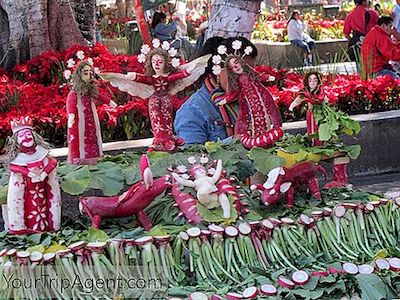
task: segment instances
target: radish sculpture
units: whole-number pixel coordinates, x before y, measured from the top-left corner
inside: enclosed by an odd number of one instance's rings
[[[262,191],[261,200],[266,205],[270,205],[274,204],[279,200],[281,195],[285,192],[286,203],[288,207],[294,207],[294,196],[295,190],[304,185],[307,186],[312,195],[317,199],[321,201],[321,195],[317,178],[318,170],[326,176],[327,174],[323,167],[310,161],[305,161],[296,164],[290,168],[282,167],[277,167],[269,172],[267,181],[262,185],[253,185],[251,190],[258,190]]]
[[[166,175],[154,180],[150,168],[148,157],[144,154],[140,160],[139,168],[142,176],[142,180],[136,183],[126,192],[119,196],[107,197],[80,197],[80,210],[89,216],[92,222],[92,227],[99,228],[102,218],[122,218],[136,215],[137,218],[140,224],[147,230],[151,229],[152,225],[144,210],[155,198],[171,186],[170,182],[170,176]]]

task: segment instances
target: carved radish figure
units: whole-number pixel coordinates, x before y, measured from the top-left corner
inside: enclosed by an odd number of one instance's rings
[[[251,190],[261,190],[262,192],[261,199],[265,205],[271,205],[275,203],[279,200],[282,193],[285,193],[286,202],[288,207],[294,207],[294,191],[301,186],[306,185],[312,194],[316,199],[321,200],[321,195],[317,178],[318,171],[322,172],[326,178],[327,173],[325,169],[321,166],[310,161],[305,161],[296,164],[290,168],[282,167],[277,167],[269,172],[267,181],[262,185],[253,185]]]
[[[146,230],[152,229],[152,225],[149,219],[143,210],[159,195],[164,192],[167,188],[171,187],[170,180],[170,176],[164,176],[154,180],[150,169],[148,157],[144,154],[141,158],[139,166],[142,176],[142,180],[133,185],[129,190],[120,196],[106,197],[80,197],[80,210],[88,215],[92,222],[92,227],[99,228],[102,218],[121,218],[136,215],[139,222]]]

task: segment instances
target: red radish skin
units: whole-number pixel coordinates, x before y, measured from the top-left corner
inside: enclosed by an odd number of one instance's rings
[[[344,263],[342,266],[344,271],[348,274],[354,275],[358,273],[358,268],[355,264],[351,263]]]
[[[263,284],[260,289],[262,294],[268,296],[275,296],[277,293],[277,288],[274,286],[270,284]]]
[[[274,226],[278,226],[281,225],[282,222],[278,219],[274,218],[269,218],[269,220]]]
[[[382,270],[386,270],[390,269],[390,265],[388,261],[387,260],[382,258],[378,258],[375,262],[376,265],[378,269]]]
[[[242,294],[245,299],[251,299],[256,298],[259,293],[259,290],[255,287],[249,287],[244,290]]]
[[[230,292],[226,294],[226,299],[229,300],[234,300],[243,299],[243,295],[241,294],[236,293],[232,292]]]
[[[7,251],[6,255],[10,257],[15,256],[17,252],[16,249],[11,249]]]
[[[7,251],[7,249],[4,249],[0,251],[0,257],[1,257],[5,255],[6,255]]]
[[[272,231],[274,228],[274,226],[272,222],[268,220],[263,220],[261,223],[262,227],[268,230]]]
[[[328,267],[328,271],[332,274],[342,274],[345,272],[342,270],[338,269],[334,267]]]
[[[279,285],[281,285],[283,287],[290,289],[294,288],[295,285],[291,280],[284,277],[279,277],[277,281]]]
[[[312,214],[313,217],[316,218],[321,218],[323,215],[324,214],[323,211],[313,211]]]
[[[372,274],[374,272],[374,268],[370,265],[364,264],[358,267],[360,275],[361,274]]]
[[[320,277],[325,277],[329,275],[331,273],[328,271],[314,271],[316,272],[312,272],[311,275],[311,276]]]
[[[333,210],[331,208],[327,207],[325,207],[323,211],[325,217],[326,216],[330,216],[332,214]]]
[[[211,296],[211,300],[223,300],[223,298],[221,296],[214,294]]]
[[[398,272],[399,270],[400,272],[400,259],[398,258],[390,258],[388,261],[388,262],[390,266],[390,270]]]
[[[308,282],[310,277],[309,276],[305,271],[300,270],[295,272],[292,275],[292,281],[295,283],[299,285],[304,285]]]

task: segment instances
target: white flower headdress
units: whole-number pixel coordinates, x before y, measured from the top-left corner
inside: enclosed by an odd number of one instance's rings
[[[75,53],[76,58],[80,61],[76,61],[72,58],[71,58],[66,61],[66,68],[63,73],[63,76],[67,81],[71,79],[72,74],[77,67],[80,62],[85,60],[85,53],[84,55],[84,51],[80,50]],[[94,64],[93,59],[90,57],[86,59],[86,60],[93,68]],[[95,74],[99,74],[100,73],[100,69],[98,67],[94,67],[93,70]]]
[[[160,48],[166,52],[168,53],[168,54],[171,58],[171,65],[175,68],[179,66],[180,64],[180,60],[177,56],[178,52],[178,50],[172,47],[170,43],[167,41],[162,42],[158,39],[153,39],[152,41],[152,45],[153,49]],[[141,48],[141,52],[138,56],[138,62],[144,64],[147,60],[148,55],[152,49],[150,45],[146,44],[143,44]]]
[[[214,65],[212,68],[212,70],[215,75],[219,75],[220,74],[222,69],[221,64],[222,63],[226,63],[228,58],[232,56],[238,56],[244,58],[244,57],[249,55],[253,52],[253,48],[251,46],[247,46],[243,49],[243,45],[242,41],[238,40],[234,40],[231,46],[234,51],[234,53],[228,53],[228,48],[224,45],[222,45],[218,46],[217,51],[218,54],[212,56],[212,61]],[[240,55],[241,51],[242,49],[243,55]]]

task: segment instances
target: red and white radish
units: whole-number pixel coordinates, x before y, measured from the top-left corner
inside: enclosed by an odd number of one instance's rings
[[[188,298],[190,300],[208,300],[208,296],[204,293],[200,292],[193,292],[195,293],[191,293]]]
[[[245,299],[251,299],[256,298],[259,293],[259,290],[255,287],[249,287],[245,289],[242,294]]]
[[[351,263],[347,262],[349,263],[344,263],[342,266],[344,271],[348,274],[354,275],[358,273],[358,268],[355,264]]]
[[[214,224],[210,224],[208,227],[209,230],[213,233],[221,233],[221,235],[224,231],[224,229],[220,226]]]
[[[261,226],[265,229],[271,231],[274,229],[274,226],[272,222],[268,220],[264,219],[266,220],[262,220],[261,222]]]
[[[388,261],[387,260],[382,258],[377,258],[375,262],[376,266],[379,270],[386,270],[390,269],[390,265]]]
[[[251,233],[251,228],[249,224],[245,222],[244,223],[240,223],[238,226],[238,228],[239,232],[243,235],[247,235]]]
[[[310,277],[307,272],[306,272],[302,270],[297,270],[299,271],[295,271],[292,275],[292,281],[297,284],[300,285],[304,285],[308,282]]]
[[[331,273],[328,271],[315,271],[311,273],[311,276],[320,277],[325,277],[329,275]]]
[[[388,262],[390,266],[390,270],[395,271],[400,271],[400,259],[398,258],[390,258],[388,261]]]
[[[238,229],[236,229],[236,228],[232,226],[229,226],[225,228],[225,234],[229,237],[234,237],[238,236],[239,232],[238,233]]]
[[[262,284],[260,288],[262,294],[268,296],[275,296],[277,293],[277,288],[274,286],[270,284]]]
[[[226,294],[226,299],[229,300],[236,300],[243,299],[243,295],[238,293],[232,292],[230,292]]]
[[[223,297],[222,297],[218,295],[214,294],[211,296],[211,300],[223,300]]]
[[[359,272],[359,274],[371,274],[374,272],[374,268],[371,265],[365,264],[358,266]]]
[[[286,225],[293,225],[295,223],[293,219],[284,217],[285,218],[281,218],[281,222]]]
[[[334,215],[338,218],[342,218],[346,213],[346,208],[342,205],[337,205],[334,209]]]
[[[190,228],[186,231],[189,236],[189,237],[194,238],[200,236],[201,232],[201,230],[200,229],[196,227],[191,227],[193,228]]]
[[[282,276],[280,276],[277,281],[279,285],[281,285],[283,287],[290,289],[295,287],[295,284],[289,279]]]

